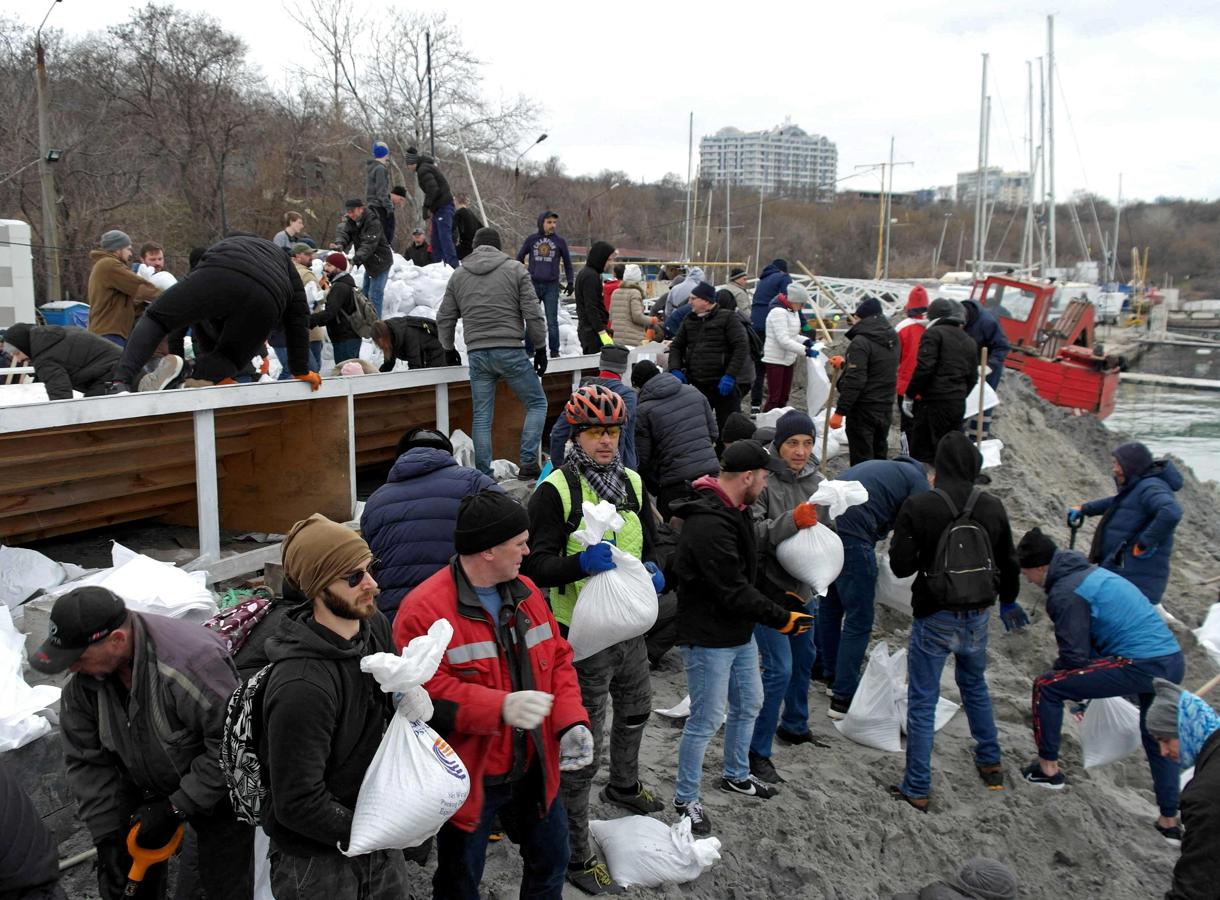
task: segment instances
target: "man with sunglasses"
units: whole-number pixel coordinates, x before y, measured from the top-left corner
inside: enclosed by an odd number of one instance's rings
[[[259,754],[269,795],[262,824],[270,839],[271,887],[276,900],[374,900],[406,896],[405,863],[402,851],[378,851],[348,859],[339,850],[348,844],[354,808],[363,777],[376,752],[393,711],[392,700],[360,666],[360,658],[378,652],[394,652],[388,623],[376,606],[378,586],[369,570],[376,564],[368,545],[351,530],[318,514],[295,524],[283,543],[285,599],[298,604],[286,614],[265,648],[272,665],[263,693]],[[429,719],[432,706],[421,688],[403,697],[410,719]]]
[[[615,568],[608,541],[644,562],[653,574],[654,589],[663,591],[664,579],[653,560],[651,522],[641,512],[644,496],[641,476],[623,464],[618,445],[628,412],[622,398],[604,385],[588,385],[573,393],[562,415],[571,432],[563,464],[544,480],[530,499],[530,552],[523,569],[540,587],[551,588],[551,606],[565,636],[581,590],[589,576]],[[561,793],[568,816],[568,832],[571,855],[567,880],[589,894],[618,893],[623,889],[612,881],[606,867],[593,852],[588,830],[590,786],[600,766],[607,701],[612,698],[614,713],[610,736],[610,782],[600,793],[602,800],[637,814],[657,813],[664,807],[639,779],[639,749],[651,706],[650,668],[643,634],[611,646],[575,664],[584,705],[589,715],[596,750],[591,765],[562,775]],[[572,536],[583,524],[582,503],[612,502],[624,520],[623,528],[607,534],[602,542],[586,549]]]

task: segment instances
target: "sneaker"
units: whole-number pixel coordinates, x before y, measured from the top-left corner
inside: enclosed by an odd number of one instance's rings
[[[762,411],[761,406],[752,405],[750,408],[750,416],[754,417],[760,415]]]
[[[518,479],[523,480],[536,480],[541,473],[541,468],[537,462],[521,464],[518,471]]]
[[[567,870],[567,881],[589,895],[620,894],[625,892],[625,888],[614,882],[606,865],[594,855],[576,866],[569,866]]]
[[[976,769],[982,781],[988,790],[995,791],[1001,791],[1005,789],[1003,768],[1001,764],[976,765]]]
[[[1034,760],[1022,770],[1022,777],[1028,782],[1052,790],[1062,790],[1066,784],[1066,780],[1061,770],[1053,775],[1046,775],[1042,770],[1037,760]]]
[[[902,800],[918,811],[926,813],[931,799],[927,797],[915,797],[905,794],[898,785],[890,785],[888,790],[892,798],[896,800]]]
[[[619,806],[632,812],[645,815],[663,810],[664,806],[654,795],[638,781],[635,789],[624,791],[609,785],[603,788],[599,795],[602,800]]]
[[[686,803],[682,803],[675,799],[673,803],[674,809],[682,816],[691,820],[691,831],[693,835],[702,836],[710,835],[712,829],[710,818],[701,802],[697,800]]]
[[[727,793],[755,797],[759,799],[770,799],[778,794],[778,790],[752,774],[745,779],[737,781],[724,777],[720,778],[719,786],[721,790]]]
[[[1169,844],[1174,847],[1180,848],[1183,834],[1180,824],[1172,826],[1166,827],[1154,822],[1154,827]]]
[[[107,384],[105,391],[106,395],[115,395],[128,394],[132,392],[130,386],[122,382],[114,381]]]
[[[785,743],[791,745],[799,745],[809,743],[816,743],[815,739],[811,731],[807,729],[802,732],[792,732],[779,726],[775,733],[776,738]]]
[[[845,718],[850,708],[851,702],[850,698],[844,698],[837,696],[832,696],[828,711],[828,716],[832,719],[837,720],[841,720]]]
[[[179,356],[170,354],[162,357],[154,369],[139,380],[137,389],[142,392],[164,390],[177,378],[182,371],[185,361]]]
[[[775,784],[784,783],[784,779],[779,775],[770,758],[762,756],[750,750],[749,755],[749,767],[751,775],[768,784]]]

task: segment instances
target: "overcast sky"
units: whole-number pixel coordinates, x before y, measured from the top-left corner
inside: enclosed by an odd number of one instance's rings
[[[1026,168],[1026,62],[1046,53],[1046,13],[1055,13],[1057,194],[1062,198],[1080,187],[1113,198],[1122,172],[1124,197],[1148,199],[1163,195],[1210,199],[1220,197],[1220,169],[1215,160],[1220,140],[1220,4],[1213,0],[1075,0],[1059,10],[1023,0],[907,0],[883,2],[722,2],[516,3],[471,1],[445,5],[471,51],[484,61],[488,92],[525,93],[543,105],[539,126],[551,136],[529,158],[559,155],[570,174],[591,174],[608,167],[649,182],[687,169],[687,113],[694,112],[696,153],[699,136],[729,125],[754,131],[790,120],[807,131],[827,135],[839,148],[839,179],[888,156],[890,135],[896,139],[896,159],[914,163],[894,170],[896,191],[947,184],[976,165],[982,52],[990,53],[991,163],[1009,169]],[[177,7],[208,11],[249,43],[252,57],[273,84],[284,85],[287,66],[300,61],[308,46],[278,0],[174,0]],[[95,0],[62,0],[49,23],[74,34],[105,27],[124,6]],[[46,7],[37,0],[12,13],[36,26]],[[877,189],[877,176],[864,175],[843,180],[842,188]]]

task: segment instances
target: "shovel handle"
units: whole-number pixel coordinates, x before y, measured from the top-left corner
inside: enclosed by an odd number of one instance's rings
[[[184,825],[179,825],[168,843],[161,847],[152,849],[141,847],[137,842],[138,824],[129,831],[126,843],[128,852],[132,859],[132,864],[128,874],[128,881],[125,891],[125,896],[134,896],[145,876],[149,867],[166,861],[178,849],[184,834]]]

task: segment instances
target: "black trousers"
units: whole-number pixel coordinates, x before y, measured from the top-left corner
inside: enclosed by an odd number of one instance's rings
[[[720,435],[723,431],[725,422],[730,414],[740,409],[741,395],[741,389],[735,386],[727,395],[721,395],[718,381],[708,384],[698,384],[694,385],[708,400],[716,419],[718,430],[715,445],[717,455],[723,452],[724,446]]]
[[[762,362],[761,358],[755,361],[755,378],[751,385],[750,393],[751,399],[751,406],[761,406],[763,401],[765,384],[766,364]]]
[[[891,420],[891,411],[888,404],[882,405],[871,404],[865,405],[857,404],[846,417],[845,430],[848,441],[850,465],[872,459],[886,459],[888,451],[888,439]]]
[[[942,437],[950,432],[960,430],[964,414],[965,400],[962,398],[954,400],[919,400],[915,403],[913,424],[909,435],[911,455],[917,460],[930,464],[934,462],[936,447]]]

